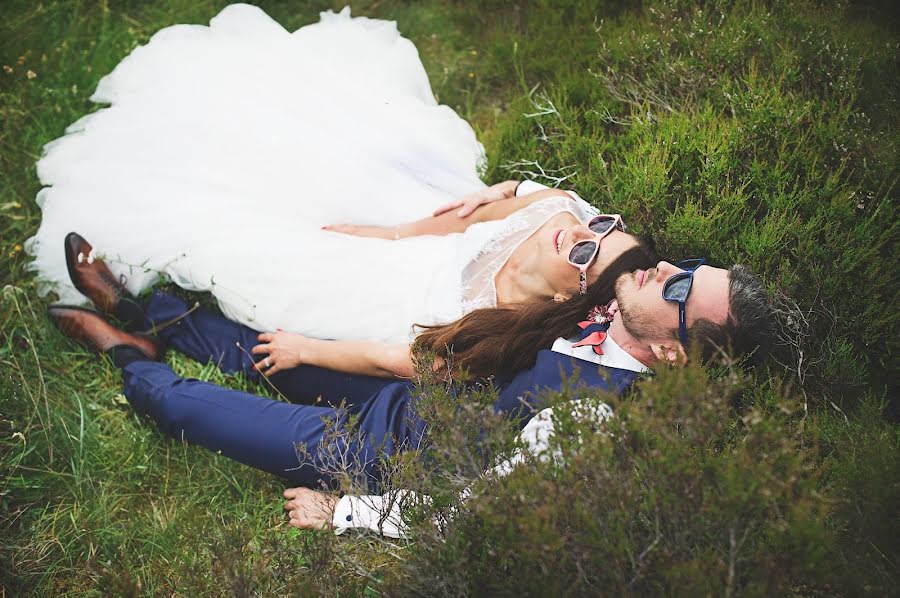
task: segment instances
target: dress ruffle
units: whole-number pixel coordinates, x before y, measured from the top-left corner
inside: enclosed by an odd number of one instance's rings
[[[109,105],[73,123],[63,137],[47,145],[37,170],[44,188],[36,197],[43,213],[40,229],[27,245],[44,292],[55,291],[63,301],[84,301],[67,280],[62,239],[73,230],[89,239],[133,292],[140,292],[164,274],[188,289],[213,291],[226,314],[257,327],[281,326],[302,316],[278,311],[303,309],[303,300],[389,283],[377,276],[408,275],[402,267],[361,272],[395,255],[371,250],[371,240],[349,240],[318,230],[321,225],[342,222],[392,224],[424,217],[440,204],[484,187],[478,175],[485,154],[471,127],[448,107],[437,105],[414,44],[400,35],[394,22],[350,17],[349,10],[322,13],[320,22],[290,33],[255,6],[229,5],[207,26],[177,25],[164,29],[128,56],[100,82],[91,100]],[[362,260],[358,251],[371,252]]]

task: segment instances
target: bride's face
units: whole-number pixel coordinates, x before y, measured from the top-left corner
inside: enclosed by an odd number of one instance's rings
[[[568,257],[574,245],[581,241],[598,239],[599,237],[583,224],[579,223],[566,227],[551,227],[544,233],[540,249],[539,265],[552,291],[567,298],[579,293],[580,270],[568,262]],[[607,266],[626,251],[638,245],[637,237],[615,229],[599,240],[599,250],[596,258],[587,271],[587,281],[588,287],[597,280]]]

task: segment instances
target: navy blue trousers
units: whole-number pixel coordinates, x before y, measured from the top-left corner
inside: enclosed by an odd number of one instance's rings
[[[337,475],[351,475],[374,491],[382,481],[380,466],[383,457],[423,446],[426,425],[416,410],[417,390],[411,382],[345,374],[306,365],[271,376],[270,381],[291,403],[274,400],[196,380],[179,378],[166,364],[138,360],[122,369],[126,396],[137,412],[150,416],[162,431],[186,442],[198,444],[253,467],[282,476],[299,485],[314,486],[331,483]],[[541,350],[533,367],[490,382],[499,391],[492,409],[518,419],[521,425],[541,406],[545,392],[584,386],[620,394],[629,388],[638,375],[631,371],[604,367],[548,350]],[[209,312],[196,310],[159,333],[175,349],[201,362],[213,361],[225,372],[242,372],[252,380],[260,380],[249,351],[256,343],[257,332]],[[146,305],[148,324],[167,322],[188,312],[188,305],[182,300],[156,291]]]
[[[123,368],[124,394],[137,412],[151,417],[162,432],[188,443],[200,445],[250,466],[285,477],[294,484],[308,486],[331,485],[336,475],[351,475],[364,485],[376,490],[381,481],[379,464],[383,457],[421,446],[425,425],[415,412],[414,385],[409,382],[343,374],[311,366],[303,366],[277,374],[269,379],[288,400],[312,404],[291,404],[193,379],[182,379],[164,363],[137,360]],[[242,372],[252,379],[259,380],[248,350],[257,343],[257,332],[207,311],[196,310],[159,333],[171,347],[201,362],[213,361],[225,372]],[[165,322],[189,311],[184,300],[155,291],[146,305],[148,324]],[[356,426],[345,425],[352,416]]]

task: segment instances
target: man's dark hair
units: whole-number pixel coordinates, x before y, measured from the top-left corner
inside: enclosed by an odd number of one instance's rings
[[[744,265],[734,265],[729,270],[729,305],[728,314],[723,324],[717,324],[705,319],[697,319],[688,331],[692,344],[696,343],[700,346],[701,356],[705,361],[710,359],[723,350],[734,357],[747,357],[749,362],[758,363],[763,360],[771,344],[774,332],[772,321],[773,313],[761,281]]]

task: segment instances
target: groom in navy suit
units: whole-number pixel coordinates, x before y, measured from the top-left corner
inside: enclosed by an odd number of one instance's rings
[[[310,366],[301,366],[272,375],[269,382],[291,403],[274,400],[196,380],[181,378],[160,361],[161,341],[199,361],[214,361],[223,372],[242,372],[253,380],[260,376],[247,349],[256,344],[258,332],[209,312],[192,309],[181,299],[157,291],[143,304],[130,297],[99,260],[85,259],[91,248],[82,238],[69,236],[66,246],[73,283],[101,309],[115,315],[130,328],[160,328],[156,339],[118,329],[94,311],[60,306],[50,307],[50,316],[64,333],[99,352],[105,352],[122,371],[126,397],[135,410],[152,418],[161,430],[176,438],[208,448],[253,467],[282,476],[297,485],[313,487],[333,482],[325,472],[336,455],[358,465],[358,481],[375,490],[382,484],[381,460],[384,456],[418,448],[426,439],[425,423],[417,412],[417,394],[413,382],[347,374]],[[743,349],[765,344],[768,319],[764,293],[756,279],[740,266],[725,270],[704,266],[686,270],[661,261],[656,268],[621,276],[616,286],[616,299],[609,307],[612,323],[582,322],[582,332],[573,339],[558,339],[552,348],[540,351],[533,367],[493,381],[499,392],[494,410],[519,418],[523,425],[539,408],[542,393],[557,390],[577,375],[577,384],[622,394],[655,361],[684,361],[686,339]],[[351,417],[357,424],[352,433],[339,433]]]

